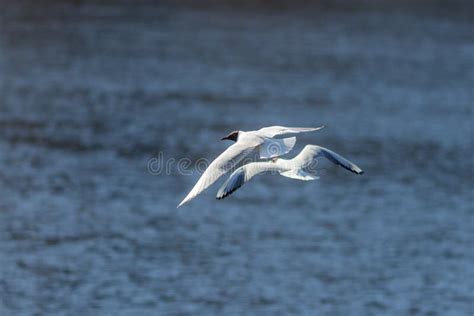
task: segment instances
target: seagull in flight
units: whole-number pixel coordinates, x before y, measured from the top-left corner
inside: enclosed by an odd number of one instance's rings
[[[273,137],[316,131],[321,129],[325,126],[322,126],[313,128],[297,127],[272,126],[262,128],[256,131],[234,131],[220,140],[230,140],[235,142],[216,158],[209,166],[189,193],[178,206],[179,207],[188,202],[206,189],[215,182],[223,175],[233,168],[241,161],[252,152],[258,151],[261,159],[271,159],[288,153],[294,146],[296,141],[296,137],[280,138]]]
[[[335,164],[340,166],[356,174],[363,174],[363,170],[353,163],[336,153],[324,147],[313,145],[306,145],[302,151],[297,156],[292,159],[283,159],[275,158],[269,161],[259,162],[253,162],[245,165],[234,171],[218,191],[216,198],[222,199],[230,195],[244,184],[249,181],[255,176],[264,173],[270,172],[279,174],[286,177],[305,181],[314,180],[320,178],[304,169],[309,169],[313,163],[317,163],[317,158],[324,157]]]

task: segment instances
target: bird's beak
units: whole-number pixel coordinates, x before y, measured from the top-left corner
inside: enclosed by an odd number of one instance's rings
[[[220,139],[222,140],[226,140],[230,138],[227,136],[222,138]]]

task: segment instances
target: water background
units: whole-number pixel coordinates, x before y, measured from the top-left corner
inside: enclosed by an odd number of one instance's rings
[[[401,5],[352,1],[310,5],[302,0],[295,5],[263,3],[165,2],[1,1],[0,24],[0,315],[474,315],[474,147],[473,136],[474,38],[473,7],[467,2],[420,1]],[[146,164],[161,152],[164,160],[214,158],[230,144],[218,140],[232,130],[251,130],[274,124],[292,126],[328,126],[320,132],[299,136],[294,155],[307,143],[323,145],[351,159],[367,172],[361,177],[327,164],[319,181],[303,182],[275,176],[257,178],[223,201],[214,200],[217,184],[186,206],[176,210],[176,206],[198,180],[198,172],[183,176],[172,166],[170,174],[151,175]]]

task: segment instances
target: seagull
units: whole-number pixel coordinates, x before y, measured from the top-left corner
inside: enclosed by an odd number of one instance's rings
[[[245,165],[235,170],[218,191],[216,198],[222,199],[230,195],[244,184],[249,181],[255,176],[267,172],[278,173],[283,176],[304,181],[315,180],[320,178],[304,169],[310,169],[312,164],[317,163],[317,158],[324,157],[334,163],[356,174],[363,174],[363,170],[353,163],[334,152],[324,147],[313,145],[306,145],[298,155],[292,159],[283,159],[275,158],[270,161],[258,162],[253,162]]]
[[[206,189],[216,181],[223,175],[233,168],[241,161],[253,151],[258,151],[261,159],[271,159],[288,153],[294,146],[296,141],[296,137],[291,137],[278,139],[273,137],[321,130],[324,126],[312,128],[273,126],[262,128],[256,131],[234,131],[220,140],[230,140],[235,142],[216,158],[209,166],[189,193],[178,206],[179,207],[188,202]]]

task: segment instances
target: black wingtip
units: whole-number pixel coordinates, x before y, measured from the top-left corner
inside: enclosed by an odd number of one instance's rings
[[[221,194],[217,196],[216,195],[216,199],[221,200],[225,198],[230,195],[238,189],[236,188],[229,191],[225,192],[224,192]]]
[[[215,198],[219,200],[223,199],[228,196],[234,192],[244,184],[244,171],[241,169],[239,169],[233,173],[219,190]]]

